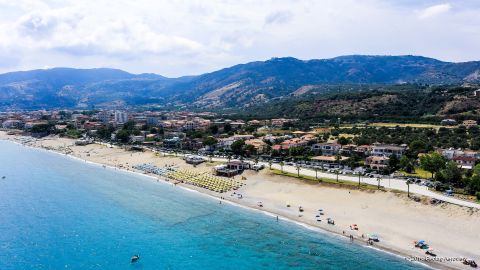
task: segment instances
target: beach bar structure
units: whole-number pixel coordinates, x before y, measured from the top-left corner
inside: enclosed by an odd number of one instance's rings
[[[224,164],[215,166],[213,170],[216,175],[231,177],[240,174],[246,169],[250,169],[250,167],[251,167],[249,163],[238,160],[233,160]]]

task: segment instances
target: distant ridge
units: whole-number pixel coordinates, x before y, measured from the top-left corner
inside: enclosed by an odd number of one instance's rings
[[[431,58],[411,55],[392,56],[348,55],[327,59],[300,60],[292,57],[275,58],[265,61],[258,61],[237,65],[201,75],[176,78],[167,78],[153,73],[133,74],[121,70],[105,68],[89,69],[57,68],[42,70],[23,71],[0,74],[0,109],[79,108],[94,106],[100,107],[149,104],[190,106],[202,108],[241,107],[259,104],[278,98],[323,92],[328,85],[351,84],[400,84],[407,83],[430,84],[459,84],[480,82],[480,61],[456,63],[446,62]]]

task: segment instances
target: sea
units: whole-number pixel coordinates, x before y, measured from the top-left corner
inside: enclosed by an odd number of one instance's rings
[[[412,263],[400,257],[350,242],[343,237],[312,229],[284,219],[277,221],[275,217],[258,211],[226,203],[218,204],[220,200],[141,175],[89,163],[59,154],[27,147],[7,141],[0,141],[0,270],[77,269],[281,269],[429,269],[422,265]],[[137,263],[131,263],[131,257],[138,254],[141,258]]]

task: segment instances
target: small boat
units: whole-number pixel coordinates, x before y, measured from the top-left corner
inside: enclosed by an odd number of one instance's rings
[[[299,207],[299,212],[303,212],[304,210],[302,206]]]
[[[136,263],[140,258],[140,256],[139,255],[135,255],[131,257],[131,263]]]

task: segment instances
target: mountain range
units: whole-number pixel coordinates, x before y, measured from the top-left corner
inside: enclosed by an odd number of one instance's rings
[[[313,95],[329,92],[341,85],[395,85],[402,84],[459,85],[465,83],[480,83],[480,61],[453,63],[420,56],[374,56],[352,55],[328,59],[308,60],[300,60],[292,57],[278,58],[241,64],[197,76],[187,76],[176,78],[169,78],[155,74],[132,74],[121,70],[104,68],[90,69],[57,68],[15,72],[0,74],[0,109],[2,110],[101,107],[118,108],[126,106],[151,105],[213,109],[218,108],[244,108],[294,96]]]

